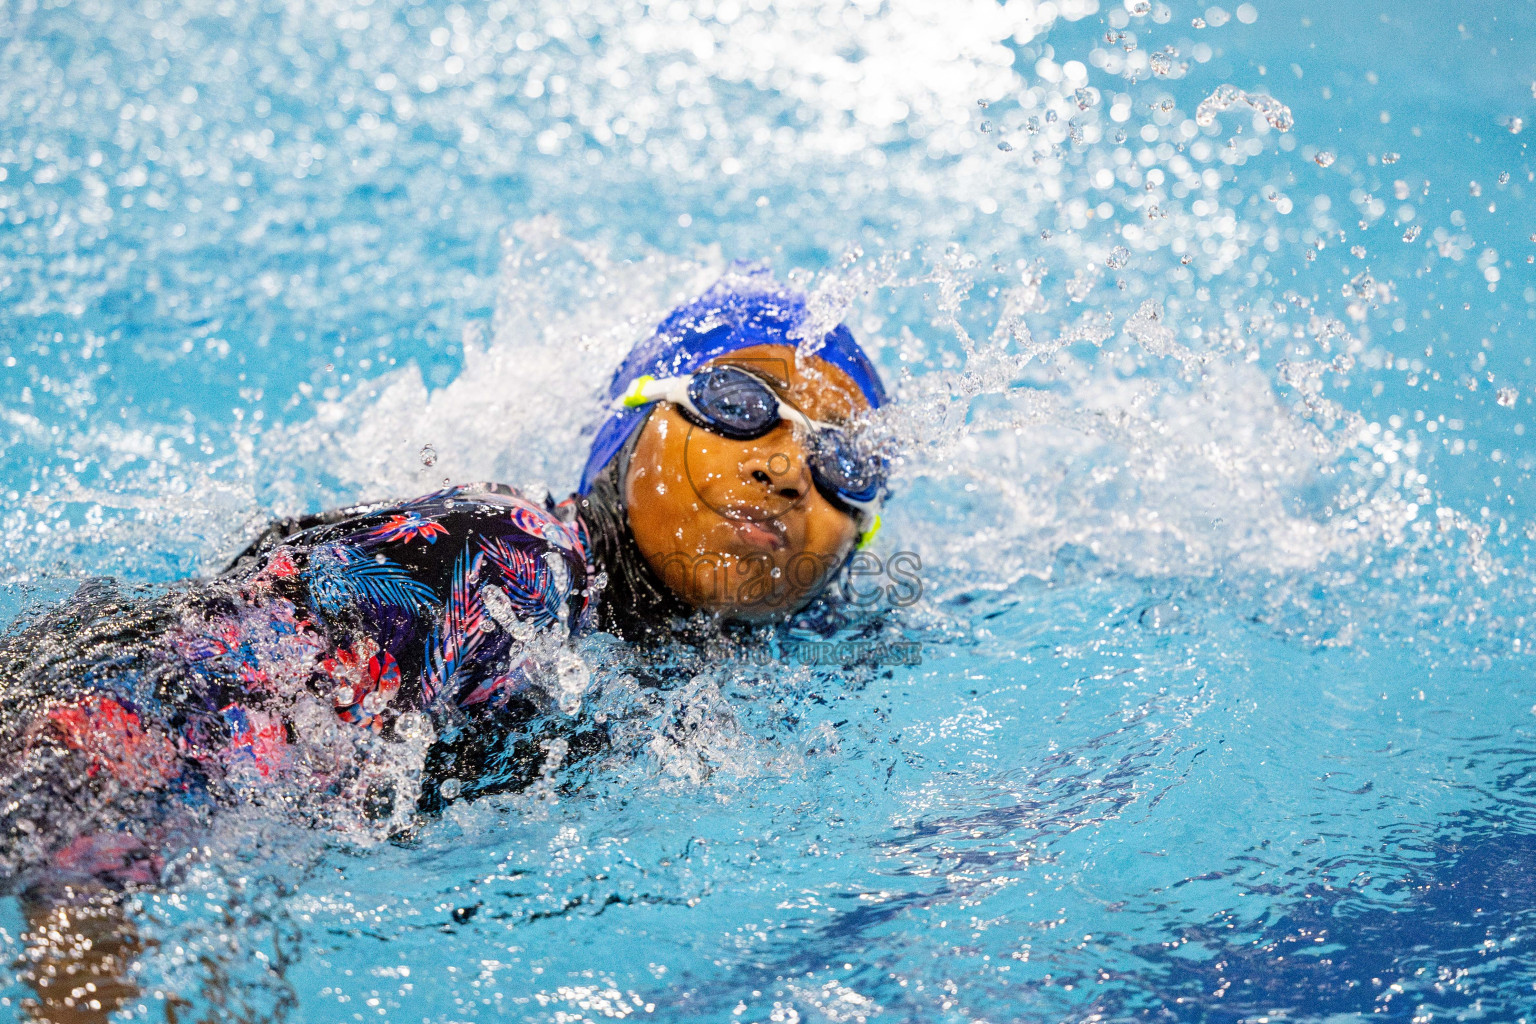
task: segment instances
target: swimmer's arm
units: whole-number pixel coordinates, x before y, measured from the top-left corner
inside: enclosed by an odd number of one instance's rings
[[[375,502],[341,508],[299,517],[285,517],[270,521],[256,538],[236,555],[219,571],[219,575],[224,575],[265,554],[287,539],[310,529],[331,525],[386,507],[385,503]]]
[[[227,574],[264,555],[290,537],[314,528],[332,525],[389,508],[399,503],[381,501],[366,503],[299,517],[287,517],[272,520],[252,542],[234,556],[217,575]],[[522,497],[521,492],[507,485],[493,482],[458,485],[453,493],[484,493]]]

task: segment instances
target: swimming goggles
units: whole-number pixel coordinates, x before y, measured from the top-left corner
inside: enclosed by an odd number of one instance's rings
[[[838,426],[814,420],[781,400],[765,381],[737,366],[716,366],[686,376],[657,379],[647,374],[633,381],[620,400],[624,407],[635,408],[658,401],[672,402],[696,425],[733,440],[752,440],[764,436],[786,420],[802,428],[810,439],[808,462],[814,484],[828,499],[853,514],[859,527],[859,548],[869,545],[881,525],[879,510],[887,473],[884,459],[858,451],[851,436]]]

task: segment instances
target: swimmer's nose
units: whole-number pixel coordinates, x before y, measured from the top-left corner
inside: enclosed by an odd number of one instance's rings
[[[751,454],[743,461],[742,468],[745,476],[764,487],[768,493],[792,502],[797,501],[807,493],[809,482],[809,469],[803,452],[796,450],[769,449]]]

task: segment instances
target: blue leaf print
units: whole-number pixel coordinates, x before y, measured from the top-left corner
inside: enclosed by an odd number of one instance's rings
[[[405,568],[383,556],[370,554],[339,544],[317,547],[311,554],[304,575],[314,602],[321,612],[334,614],[360,602],[417,610],[428,610],[436,604],[436,596],[427,585],[413,578]]]
[[[485,556],[494,564],[501,574],[506,595],[519,613],[530,619],[534,625],[543,626],[556,620],[564,594],[557,589],[554,575],[545,559],[520,547],[508,544],[502,537],[480,539],[480,546]]]
[[[430,703],[450,687],[461,665],[474,655],[484,635],[483,624],[486,618],[486,611],[478,595],[476,585],[485,556],[477,552],[472,556],[467,545],[455,564],[450,596],[440,623],[435,625],[427,644],[427,663],[422,676],[423,697]]]

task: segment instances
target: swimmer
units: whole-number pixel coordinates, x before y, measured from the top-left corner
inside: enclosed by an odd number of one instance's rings
[[[546,671],[573,637],[600,630],[646,645],[703,622],[773,623],[808,605],[878,528],[886,465],[858,428],[886,399],[877,371],[844,325],[810,341],[798,338],[806,300],[761,270],[738,264],[702,297],[672,312],[622,363],[609,386],[610,411],[595,435],[576,493],[560,503],[495,484],[463,484],[408,500],[367,504],[273,524],[220,575],[145,597],[105,580],[87,583],[68,602],[0,639],[0,788],[0,884],[20,895],[34,935],[83,934],[72,953],[43,942],[30,976],[38,1020],[102,1020],[134,992],[118,978],[133,951],[132,929],[108,927],[119,892],[162,879],[168,850],[222,808],[304,791],[317,803],[349,800],[363,816],[401,825],[452,800],[523,788],[540,777],[561,695]],[[422,742],[426,759],[416,784],[318,756],[338,732],[370,743]],[[573,759],[602,747],[600,727],[587,723],[560,737]]]

